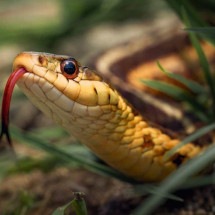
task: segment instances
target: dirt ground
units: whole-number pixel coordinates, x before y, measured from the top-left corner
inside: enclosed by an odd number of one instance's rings
[[[86,194],[85,198],[89,215],[97,214],[100,215],[117,215],[132,214],[132,210],[140,204],[140,202],[144,200],[144,197],[138,197],[132,190],[132,186],[114,179],[107,178],[82,169],[71,170],[63,168],[59,168],[49,173],[49,174],[36,170],[28,174],[20,174],[7,178],[1,182],[0,195],[0,202],[1,214],[15,214],[14,208],[18,209],[22,202],[21,197],[24,194],[30,196],[33,202],[34,202],[26,214],[33,215],[45,214],[47,215],[51,214],[57,207],[61,206],[70,201],[74,198],[73,192],[81,191]],[[160,215],[213,215],[215,212],[215,194],[215,186],[209,186],[192,190],[187,190],[176,194],[183,198],[185,202],[168,201],[153,214]]]

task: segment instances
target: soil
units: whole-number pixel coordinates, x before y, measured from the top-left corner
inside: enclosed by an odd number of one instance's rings
[[[0,195],[0,206],[1,210],[0,214],[15,214],[14,209],[18,210],[18,209],[22,204],[22,200],[21,196],[27,195],[28,199],[32,199],[33,205],[29,204],[29,208],[26,214],[31,215],[36,215],[43,214],[50,215],[56,208],[66,204],[74,198],[74,192],[83,192],[85,195],[85,199],[89,215],[119,215],[132,214],[132,212],[144,199],[144,197],[138,197],[132,190],[132,185],[127,184],[111,178],[101,176],[82,169],[72,169],[58,168],[47,174],[37,170],[27,174],[20,174],[6,178],[1,182]],[[153,214],[160,215],[213,215],[215,212],[215,195],[215,186],[208,186],[206,187],[185,191],[175,194],[184,199],[184,202],[168,201]]]

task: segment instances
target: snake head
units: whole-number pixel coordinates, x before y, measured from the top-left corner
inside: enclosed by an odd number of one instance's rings
[[[116,92],[110,88],[110,86],[103,81],[101,77],[92,70],[87,67],[79,65],[81,64],[70,56],[49,54],[48,53],[28,52],[23,52],[16,56],[13,65],[13,72],[9,78],[5,88],[2,105],[2,126],[1,137],[5,134],[10,144],[11,142],[8,129],[9,119],[9,108],[13,89],[16,83],[36,107],[62,125],[67,123],[68,116],[72,114],[73,119],[84,113],[84,111],[86,115],[90,106],[96,110],[102,105],[117,104],[117,99]],[[98,114],[95,110],[93,114]]]

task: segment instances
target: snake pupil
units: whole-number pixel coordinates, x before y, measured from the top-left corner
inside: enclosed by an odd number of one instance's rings
[[[73,62],[69,61],[65,63],[64,68],[64,72],[66,72],[68,74],[73,75],[71,74],[75,73],[76,69],[76,67]]]
[[[77,74],[78,70],[78,66],[76,61],[74,60],[76,59],[70,58],[72,59],[68,59],[61,62],[61,70],[64,75],[68,78],[75,78],[75,77]]]

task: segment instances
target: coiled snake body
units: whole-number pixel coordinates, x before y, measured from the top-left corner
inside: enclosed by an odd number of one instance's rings
[[[142,181],[159,181],[166,177],[180,165],[201,152],[203,148],[190,143],[178,149],[175,155],[168,159],[164,159],[164,154],[180,142],[180,140],[172,138],[157,128],[151,127],[147,121],[139,114],[133,108],[121,95],[92,70],[87,67],[83,67],[74,59],[68,56],[63,56],[43,53],[25,52],[18,55],[15,59],[13,69],[16,74],[20,69],[24,69],[24,74],[19,77],[17,84],[32,102],[43,112],[65,128],[70,133],[86,145],[99,157],[111,166],[130,177]]]

